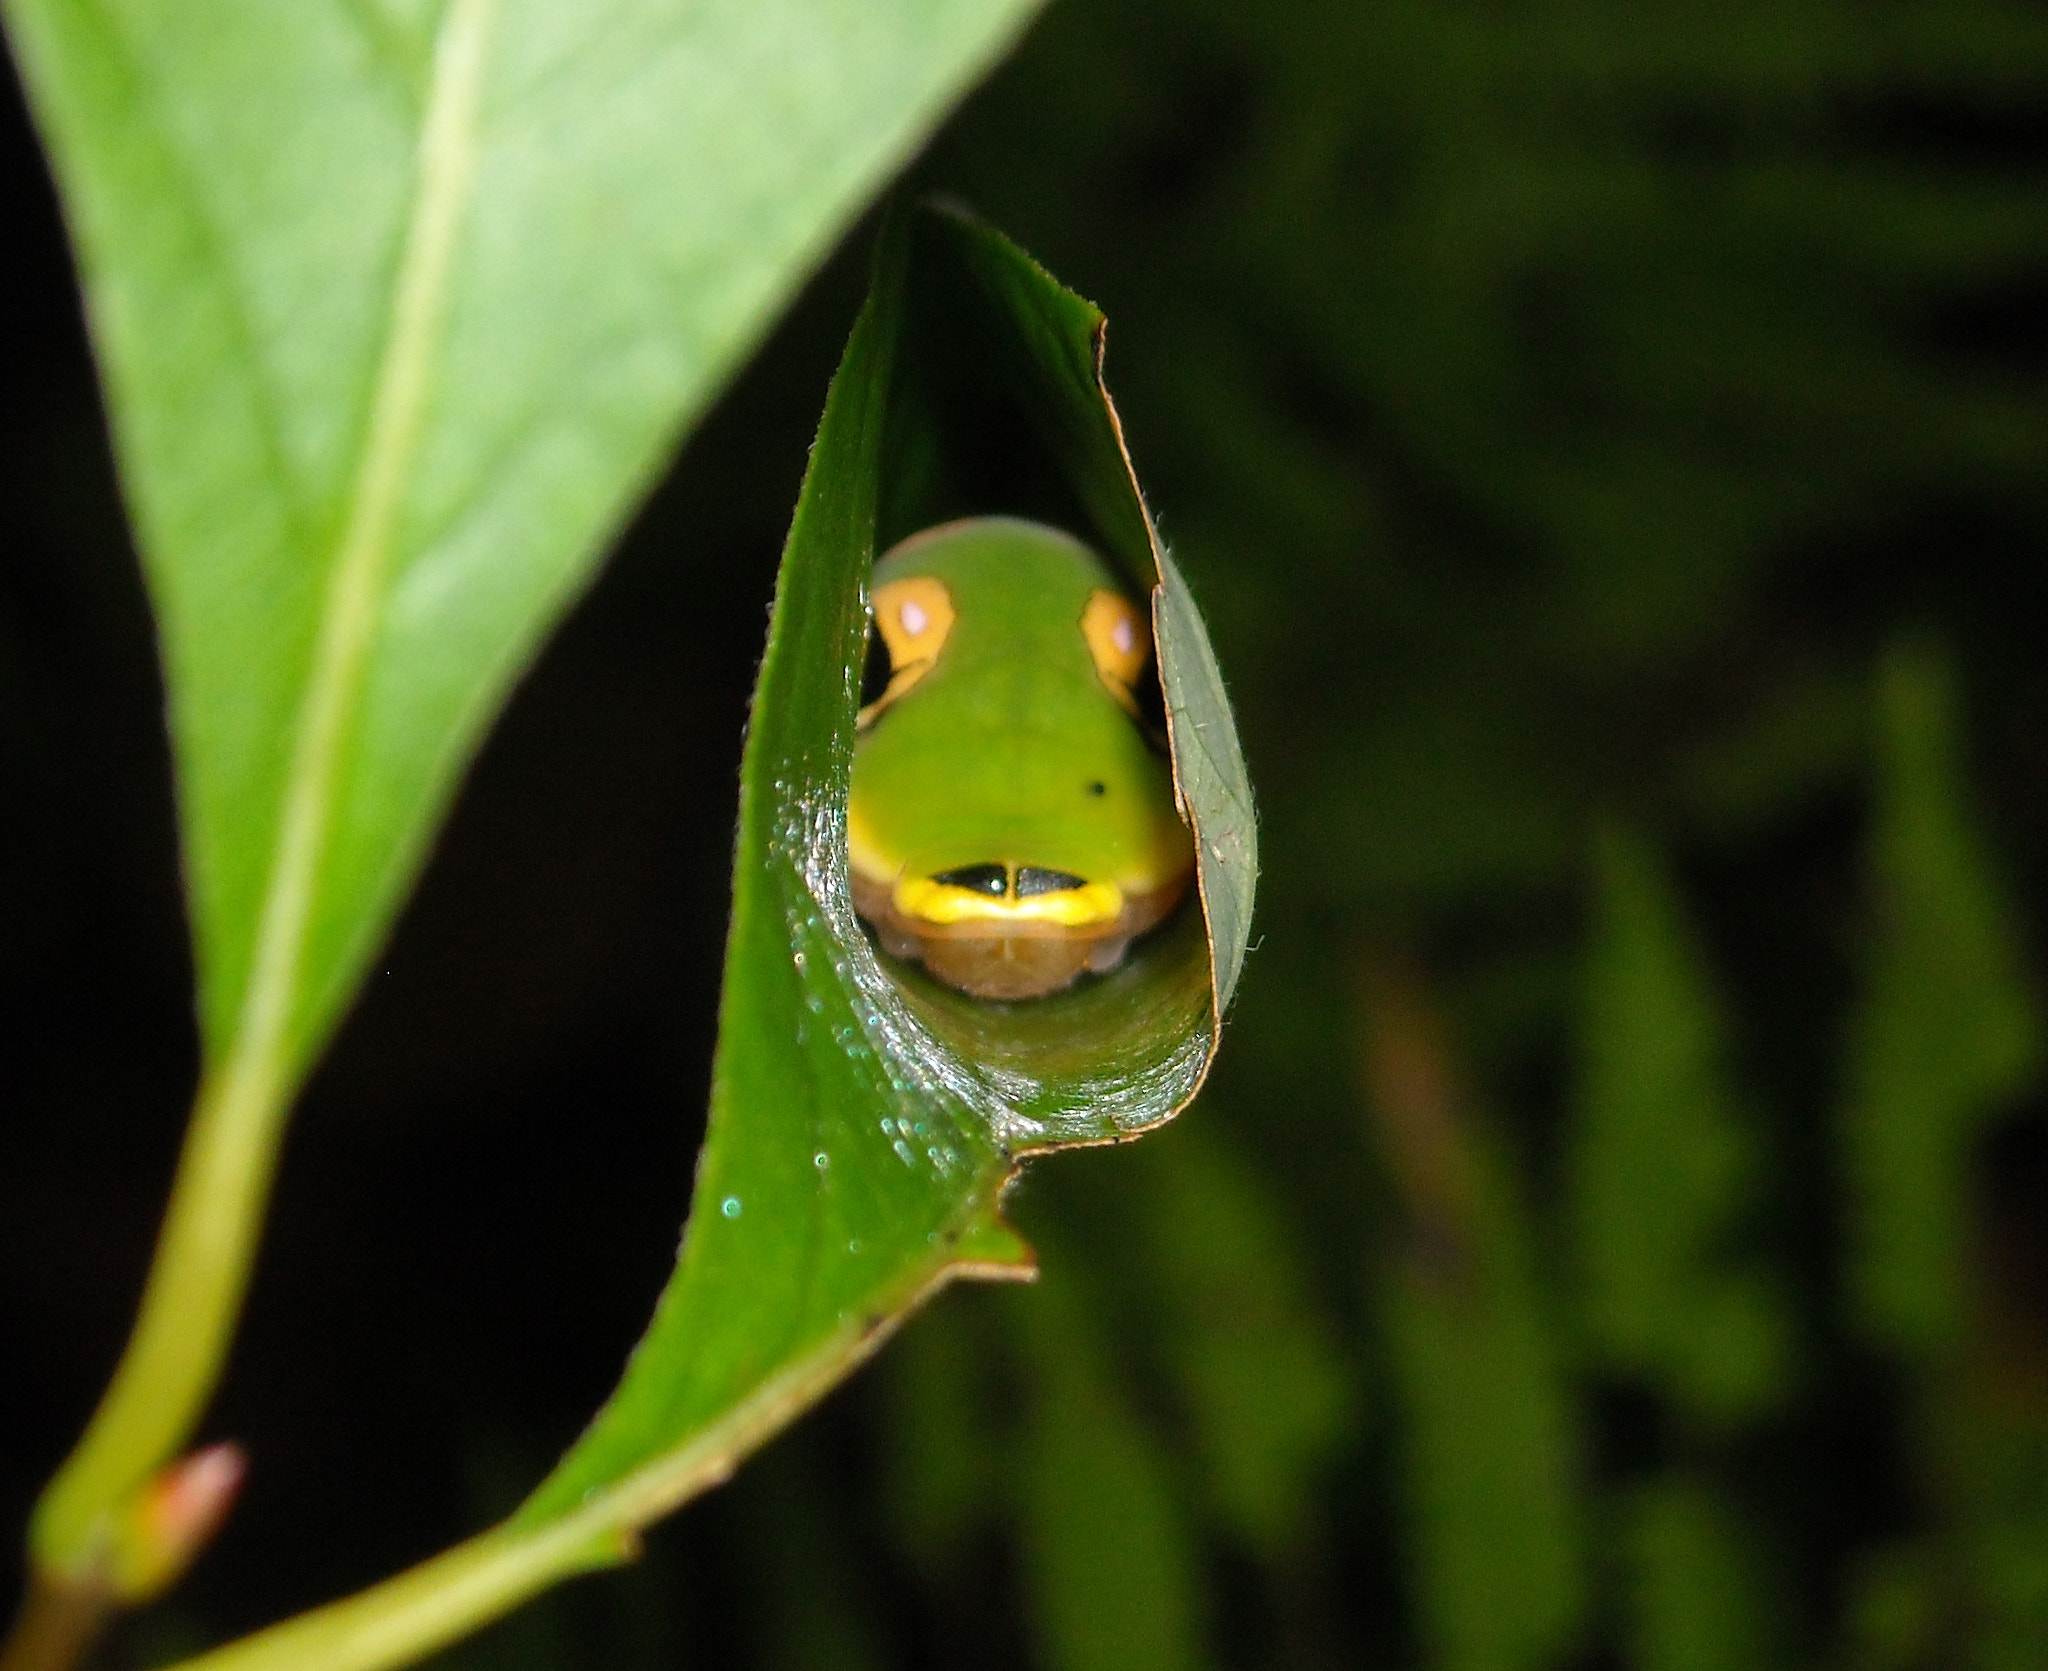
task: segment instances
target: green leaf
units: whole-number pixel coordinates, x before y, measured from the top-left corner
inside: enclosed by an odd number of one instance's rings
[[[1747,1529],[1739,1524],[1713,1492],[1682,1478],[1663,1477],[1632,1490],[1621,1505],[1624,1554],[1629,1570],[1629,1663],[1640,1671],[1753,1671],[1770,1663],[1759,1603],[1761,1587]]]
[[[1883,660],[1878,685],[1877,785],[1871,863],[1877,917],[1851,1040],[1843,1146],[1849,1193],[1851,1298],[1864,1333],[1903,1364],[1914,1430],[1940,1437],[1918,1460],[1919,1486],[1931,1511],[1932,1533],[1869,1565],[1858,1605],[1862,1634],[1904,1663],[1968,1619],[1972,1664],[1993,1667],[2037,1665],[2048,1637],[2048,1586],[2041,1577],[2048,1544],[2048,1417],[2030,1344],[2035,1326],[2000,1283],[1999,1226],[1983,1139],[2002,1120],[2019,1113],[2038,1079],[2043,1041],[2040,1008],[2023,947],[2023,930],[1972,814],[1954,676],[1944,656],[1927,644],[1902,644]]]
[[[143,1327],[89,1445],[43,1505],[37,1549],[58,1570],[81,1570],[110,1510],[180,1443],[208,1392],[237,1309],[284,1108],[389,928],[478,737],[652,473],[847,218],[1017,30],[1029,0],[599,0],[564,7],[517,0],[201,0],[169,9],[143,0],[6,0],[6,15],[68,211],[166,665],[206,1076]]]
[[[1317,1483],[1362,1426],[1355,1378],[1313,1289],[1294,1227],[1251,1159],[1232,1145],[1220,1121],[1208,1117],[1181,1125],[1110,1174],[1109,1158],[1084,1170],[1095,1173],[1092,1220],[1104,1228],[1090,1241],[1124,1250],[1117,1262],[1124,1349],[1149,1332],[1203,1481],[1206,1509],[1243,1547],[1279,1567],[1313,1541]]]
[[[1560,1663],[1577,1638],[1586,1609],[1585,1536],[1575,1489],[1580,1463],[1575,1420],[1540,1279],[1529,1217],[1504,1158],[1474,1121],[1433,1010],[1397,977],[1372,981],[1365,1006],[1367,1102],[1385,1165],[1399,1191],[1408,1233],[1381,1277],[1393,1395],[1401,1421],[1399,1484],[1406,1509],[1419,1630],[1430,1650],[1429,1663],[1453,1671],[1532,1671]]]
[[[65,188],[170,679],[206,1045],[217,1060],[245,1026],[293,817],[306,818],[301,933],[280,1025],[288,1071],[316,1049],[386,926],[479,730],[652,472],[847,218],[1030,9],[1014,0],[680,6],[621,0],[565,8],[491,0],[274,6],[219,0],[169,13],[139,0],[9,0],[9,18]]]
[[[1402,1261],[1388,1274],[1385,1320],[1405,1435],[1402,1477],[1423,1631],[1447,1671],[1502,1671],[1551,1665],[1574,1638],[1584,1606],[1582,1530],[1574,1497],[1574,1436],[1554,1343],[1546,1330],[1525,1224],[1496,1157],[1475,1146],[1469,1154],[1477,1187],[1469,1269],[1447,1275],[1421,1256]]]
[[[894,1540],[922,1578],[938,1583],[957,1567],[978,1533],[997,1517],[1008,1478],[1008,1436],[1001,1417],[1013,1400],[1006,1342],[1007,1319],[995,1315],[989,1305],[954,1302],[933,1308],[915,1320],[881,1366],[883,1497]]]
[[[1939,656],[1922,645],[1895,650],[1882,666],[1878,689],[1876,812],[1870,862],[1877,915],[1861,1003],[1853,1022],[1843,1137],[1848,1175],[1851,1291],[1863,1326],[1873,1338],[1925,1367],[1938,1363],[1966,1333],[1971,1307],[1966,1265],[1972,1144],[2033,1080],[2041,1058],[2041,1023],[2015,925],[1969,810],[1951,674]]]
[[[1021,1558],[1039,1661],[1051,1671],[1197,1671],[1212,1661],[1204,1646],[1200,1547],[1158,1436],[1125,1398],[1081,1292],[1053,1277],[1035,1300],[1030,1321],[1029,1398],[1019,1462]]]
[[[733,902],[708,1131],[679,1263],[618,1389],[585,1436],[506,1526],[380,1587],[193,1663],[211,1671],[389,1665],[455,1634],[571,1568],[620,1558],[627,1535],[729,1475],[736,1463],[857,1365],[922,1298],[957,1276],[1029,1277],[1032,1256],[1000,1218],[998,1200],[1023,1157],[1073,1143],[1115,1140],[1165,1121],[1192,1097],[1213,1052],[1219,1021],[1207,918],[1193,907],[1136,947],[1120,970],[1066,993],[1013,1006],[980,1002],[884,966],[853,912],[844,816],[867,623],[864,589],[884,500],[910,491],[886,470],[893,457],[932,461],[927,486],[975,461],[943,457],[964,444],[944,419],[954,392],[924,379],[936,360],[1009,368],[982,390],[1039,419],[1081,502],[1099,513],[1086,530],[1119,561],[1152,552],[1150,528],[1094,367],[1101,317],[988,229],[948,213],[885,228],[874,287],[832,386],[788,540],[743,763]],[[1167,640],[1159,648],[1169,711],[1228,714],[1209,659]],[[1224,853],[1222,888],[1242,899],[1250,883],[1231,868],[1251,843],[1247,796],[1223,808],[1248,814],[1223,842],[1190,796],[1197,840]],[[1213,964],[1242,957],[1241,925]],[[1173,589],[1163,565],[1133,579]],[[411,1609],[402,1628],[385,1622],[385,1609]],[[1186,727],[1171,718],[1176,763]]]
[[[855,1546],[837,1518],[847,1507],[843,1494],[833,1491],[831,1475],[817,1465],[816,1453],[796,1450],[808,1436],[799,1432],[754,1462],[739,1508],[741,1551],[739,1561],[777,1604],[764,1618],[759,1662],[773,1671],[881,1671],[887,1662],[874,1639],[861,1568],[848,1558]]]
[[[1598,843],[1594,924],[1587,971],[1579,1106],[1569,1136],[1569,1196],[1587,1341],[1600,1368],[1657,1386],[1694,1423],[1720,1425],[1755,1413],[1783,1388],[1788,1350],[1784,1305],[1743,1250],[1756,1215],[1759,1162],[1754,1135],[1727,1078],[1722,1010],[1674,891],[1651,847],[1635,836],[1608,830]]]

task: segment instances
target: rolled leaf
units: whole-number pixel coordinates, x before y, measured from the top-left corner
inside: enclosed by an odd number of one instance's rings
[[[590,1432],[522,1513],[537,1522],[612,1489],[688,1492],[843,1373],[921,1297],[955,1275],[1029,1275],[1030,1255],[1001,1222],[998,1199],[1023,1157],[1067,1144],[1118,1139],[1168,1119],[1195,1093],[1215,1047],[1222,1003],[1243,957],[1255,851],[1248,782],[1202,623],[1150,524],[1100,375],[1103,317],[990,229],[954,212],[927,211],[893,222],[883,238],[873,291],[835,379],[790,533],[744,761],[734,895],[709,1128],[679,1267],[621,1386]],[[1045,494],[1155,605],[1161,670],[1176,777],[1202,854],[1201,897],[1109,974],[1062,993],[1013,1005],[975,1000],[880,958],[851,905],[845,819],[867,619],[864,581],[883,536],[966,511],[1045,510],[1014,483],[976,480],[992,423],[1043,455]],[[699,1446],[739,1410],[755,1412],[709,1452]]]

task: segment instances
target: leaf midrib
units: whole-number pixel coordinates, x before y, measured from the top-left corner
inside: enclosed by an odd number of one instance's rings
[[[391,293],[388,328],[376,372],[357,474],[326,588],[248,976],[227,1068],[266,1104],[275,1102],[291,1069],[289,1046],[303,981],[305,948],[333,814],[341,758],[365,687],[403,499],[417,461],[456,246],[472,190],[483,65],[495,0],[451,0],[437,35],[420,136],[411,214]]]
[[[295,1080],[308,1052],[299,1025],[306,950],[343,756],[366,683],[404,492],[416,467],[440,324],[473,172],[485,43],[496,0],[452,0],[439,26],[404,244],[395,275],[355,481],[328,574],[247,976],[222,1060],[208,1062],[136,1329],[86,1435],[44,1495],[31,1536],[38,1562],[51,1572],[84,1572],[102,1551],[108,1519],[183,1441],[212,1389],[247,1284],[256,1232]]]

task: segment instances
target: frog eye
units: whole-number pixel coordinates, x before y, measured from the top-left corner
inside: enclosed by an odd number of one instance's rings
[[[985,864],[965,867],[939,874],[932,879],[937,883],[990,898],[1001,899],[1009,890],[1009,881],[1006,867],[1000,864]]]
[[[1101,681],[1112,696],[1136,718],[1140,709],[1133,689],[1151,658],[1151,636],[1147,623],[1134,605],[1120,594],[1100,588],[1091,593],[1081,619],[1081,629]]]
[[[886,583],[873,593],[872,606],[875,624],[888,654],[891,678],[881,695],[858,713],[858,727],[865,728],[933,668],[957,617],[947,587],[934,577],[912,576]]]
[[[1023,899],[1084,889],[1088,885],[1085,878],[1062,871],[1023,865],[1016,871],[1015,890],[1017,898]]]

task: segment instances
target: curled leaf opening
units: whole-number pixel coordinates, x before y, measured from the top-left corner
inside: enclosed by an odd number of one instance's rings
[[[994,231],[950,209],[892,215],[882,231],[873,287],[832,387],[785,552],[743,769],[734,897],[710,1124],[679,1267],[613,1401],[521,1515],[540,1522],[612,1493],[680,1501],[842,1374],[923,1297],[954,1276],[1029,1276],[1030,1254],[1002,1224],[998,1200],[1022,1158],[1066,1145],[1121,1140],[1172,1117],[1200,1087],[1243,956],[1256,860],[1249,791],[1232,720],[1200,618],[1145,509],[1100,372],[1104,318]],[[849,882],[846,809],[868,634],[867,581],[876,553],[909,533],[960,515],[1034,516],[1085,539],[1151,607],[1176,794],[1196,840],[1199,885],[1189,903],[1111,971],[1028,1003],[974,999],[881,952],[856,913]]]

